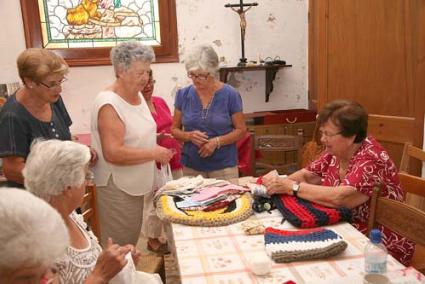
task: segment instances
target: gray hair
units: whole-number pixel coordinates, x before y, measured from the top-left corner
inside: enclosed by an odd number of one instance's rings
[[[59,213],[45,201],[24,190],[15,188],[0,188],[0,221],[1,225],[0,236],[0,250],[2,255],[0,258],[0,272],[7,270],[21,268],[27,266],[45,265],[49,266],[64,254],[69,242],[68,232],[63,220]]]
[[[185,58],[185,67],[187,72],[192,71],[205,71],[215,76],[219,68],[219,59],[217,54],[211,46],[207,45],[199,45],[192,50]]]
[[[116,74],[118,73],[118,70],[122,69],[125,71],[129,70],[131,64],[136,61],[147,62],[153,62],[155,59],[155,55],[153,50],[151,46],[141,44],[140,42],[134,41],[130,41],[128,42],[122,42],[118,44],[118,45],[111,49],[110,58]]]
[[[87,146],[71,141],[49,140],[36,140],[32,145],[23,171],[25,187],[31,192],[42,199],[49,201],[50,197],[62,194],[66,187],[79,187],[84,183],[85,177],[85,167],[88,163],[90,159],[90,151]]]

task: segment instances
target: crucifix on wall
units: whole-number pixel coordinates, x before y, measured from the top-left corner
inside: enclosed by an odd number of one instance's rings
[[[239,0],[240,4],[226,4],[225,6],[226,8],[230,8],[237,13],[240,17],[241,40],[241,52],[242,54],[238,66],[243,66],[247,63],[247,59],[245,57],[245,35],[247,23],[246,22],[246,12],[254,6],[258,6],[258,2],[250,3],[243,3],[243,0]]]

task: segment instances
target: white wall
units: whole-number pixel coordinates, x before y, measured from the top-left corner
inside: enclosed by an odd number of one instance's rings
[[[307,20],[308,0],[260,0],[258,5],[247,12],[246,57],[250,60],[256,60],[259,53],[262,58],[279,56],[294,67],[281,69],[277,74],[269,103],[264,103],[265,75],[264,71],[237,73],[230,77],[231,84],[238,87],[243,99],[245,112],[298,108],[306,108],[308,104],[307,91],[307,52],[308,24]],[[194,45],[203,43],[212,44],[223,61],[228,66],[236,65],[240,57],[240,39],[239,16],[228,8],[224,8],[224,4],[239,2],[235,0],[176,0],[180,59],[183,60],[185,52]],[[71,128],[73,133],[84,133],[89,131],[89,115],[91,102],[99,91],[113,81],[113,74],[111,66],[73,67],[64,86],[63,97],[74,123]],[[15,61],[19,53],[26,48],[19,0],[11,1],[1,1],[0,18],[0,27],[2,27],[2,36],[0,40],[0,84],[19,80],[15,65]],[[179,63],[153,64],[156,81],[156,94],[164,97],[172,109],[176,89],[189,83],[183,64]]]

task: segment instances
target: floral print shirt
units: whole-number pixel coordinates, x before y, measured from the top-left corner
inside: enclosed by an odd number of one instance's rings
[[[386,151],[373,137],[368,137],[362,141],[359,148],[350,160],[345,177],[341,180],[339,174],[340,165],[338,159],[334,156],[326,152],[318,159],[310,164],[306,169],[321,177],[323,186],[350,186],[355,188],[360,192],[368,196],[372,196],[373,188],[376,184],[381,184],[381,196],[400,201],[404,201],[405,196],[404,192],[401,188],[398,176],[398,170]],[[378,226],[383,235],[383,242],[392,256],[405,265],[409,265],[412,256],[414,251],[414,243],[382,226]],[[353,226],[366,235],[368,221],[370,210],[370,199],[352,210],[353,216]]]

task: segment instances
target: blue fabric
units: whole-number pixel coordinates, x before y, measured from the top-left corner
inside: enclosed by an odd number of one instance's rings
[[[224,135],[234,130],[232,119],[232,115],[238,112],[242,112],[242,100],[240,94],[230,85],[224,84],[224,87],[216,92],[208,110],[204,109],[194,87],[190,86],[179,90],[176,95],[175,108],[182,112],[182,123],[184,131],[191,131],[198,130],[207,133],[208,137],[211,138]],[[202,158],[198,155],[199,147],[191,142],[185,142],[183,147],[182,158],[181,160],[183,165],[196,170],[206,172],[223,169],[229,167],[233,167],[237,165],[237,152],[236,143],[225,145],[218,149],[210,157]]]
[[[10,96],[0,112],[0,157],[17,156],[22,157],[26,159],[29,153],[32,141],[37,138],[67,140],[71,140],[71,135],[69,127],[72,123],[71,119],[60,96],[55,103],[51,104],[52,114],[52,118],[50,122],[44,122],[37,119],[22,105],[16,99],[15,95]],[[8,181],[8,186],[23,187],[23,185]]]
[[[278,243],[301,242],[312,242],[316,241],[335,240],[340,238],[335,232],[330,230],[325,229],[320,231],[315,232],[311,232],[301,235],[300,234],[294,235],[283,235],[266,232],[265,237],[265,244]]]

